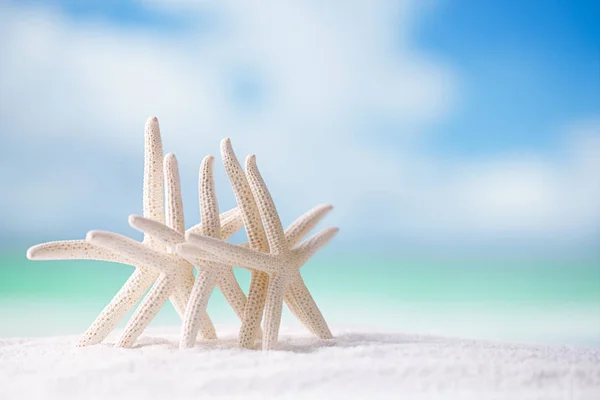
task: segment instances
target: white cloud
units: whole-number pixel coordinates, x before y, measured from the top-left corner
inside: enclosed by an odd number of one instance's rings
[[[425,186],[430,196],[435,198],[430,210],[437,210],[444,215],[446,222],[432,221],[429,233],[437,228],[460,235],[482,235],[499,236],[518,239],[553,238],[575,240],[597,235],[600,229],[600,178],[596,171],[600,170],[600,121],[586,123],[586,131],[570,126],[557,147],[563,147],[560,155],[514,154],[480,160],[462,160],[458,162],[430,162],[436,165],[442,180],[436,186],[434,178]]]
[[[598,232],[600,220],[594,204],[599,204],[598,179],[593,176],[600,153],[598,125],[590,124],[584,133],[567,136],[570,152],[560,157],[531,154],[482,160],[463,159],[459,162],[434,158],[417,147],[422,129],[450,114],[457,91],[457,78],[449,67],[412,48],[410,35],[413,19],[421,10],[416,2],[355,2],[340,10],[310,2],[254,2],[243,7],[233,2],[208,3],[217,27],[185,34],[75,21],[49,8],[18,6],[0,11],[0,50],[4,56],[0,68],[0,127],[8,142],[19,143],[27,150],[22,158],[8,158],[11,164],[27,163],[28,174],[41,174],[35,179],[0,179],[0,184],[9,190],[8,207],[27,207],[30,224],[50,224],[79,200],[69,184],[69,196],[47,196],[42,205],[40,179],[48,189],[64,193],[57,170],[65,166],[36,159],[51,146],[70,144],[70,149],[54,148],[59,156],[69,150],[75,164],[92,145],[97,157],[123,161],[124,157],[141,158],[141,128],[147,115],[159,115],[166,151],[176,152],[180,160],[187,206],[195,217],[195,173],[203,155],[217,152],[220,138],[231,135],[239,156],[254,152],[287,221],[318,202],[333,202],[338,209],[330,220],[340,224],[349,237],[403,234],[425,238],[497,236],[535,237],[586,235]],[[123,179],[122,168],[89,169],[81,165],[77,173],[97,182],[88,189],[87,201],[107,202],[106,186]],[[394,134],[388,144],[379,139],[373,121],[389,123]],[[91,229],[98,216],[79,206],[73,219],[89,219]],[[225,204],[233,202],[221,171],[217,180]],[[118,221],[139,210],[114,206],[111,210]],[[127,187],[119,185],[129,199],[139,191],[140,181]],[[248,89],[254,100],[250,105],[234,93]],[[12,215],[5,215],[10,231],[20,222]],[[178,2],[189,14],[194,10],[185,2]],[[140,169],[131,161],[122,167]]]

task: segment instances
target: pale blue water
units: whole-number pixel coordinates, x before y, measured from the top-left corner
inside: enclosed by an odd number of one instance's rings
[[[363,255],[345,255],[334,257],[318,257],[301,269],[306,282],[328,321],[335,326],[354,327],[358,330],[388,330],[524,342],[581,345],[600,345],[600,262],[596,260],[554,262],[550,261],[452,260],[430,261],[395,260]],[[23,250],[0,257],[0,336],[37,336],[83,332],[101,309],[113,296],[132,271],[131,267],[110,263],[75,261],[28,261]],[[217,290],[209,303],[209,312],[216,324],[237,324],[236,318]],[[159,325],[178,325],[178,318],[169,304],[152,324]],[[249,275],[245,270],[235,269],[243,289],[248,287]],[[297,323],[287,314],[283,317],[286,323]]]

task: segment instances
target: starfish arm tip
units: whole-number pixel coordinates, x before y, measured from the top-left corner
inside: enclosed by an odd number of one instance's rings
[[[86,241],[91,242],[93,242],[97,240],[101,235],[101,231],[91,230],[93,231],[88,231],[86,235]]]
[[[331,240],[339,231],[339,227],[330,227],[322,230],[308,239],[295,249],[296,254],[300,255],[302,262],[301,260],[300,266],[307,262],[310,257],[312,257],[315,253],[328,244]]]
[[[201,170],[201,177],[202,175],[202,171],[204,170],[212,167],[214,160],[214,156],[210,155],[208,155],[204,157],[201,163],[200,172]]]
[[[220,147],[222,152],[231,152],[232,150],[231,139],[228,137],[221,139]]]
[[[323,234],[322,237],[324,238],[325,244],[329,243],[329,241],[339,233],[340,229],[339,227],[330,227],[323,230]]]
[[[313,236],[315,237],[320,236],[332,237],[338,233],[340,229],[339,227],[329,227],[325,228]]]
[[[251,167],[256,167],[256,155],[252,154],[248,155],[245,160],[246,168]]]
[[[327,204],[322,204],[321,207],[323,211],[324,212],[328,212],[332,210],[333,210],[334,206],[331,204],[329,204],[325,203]]]
[[[128,221],[129,225],[133,228],[138,229],[139,223],[141,217],[136,215],[133,215],[133,214],[128,217]]]
[[[207,261],[216,261],[211,254],[204,252],[194,245],[190,243],[185,242],[179,244],[174,247],[174,252],[191,263],[195,265],[202,262]]]
[[[37,259],[36,257],[37,249],[40,247],[36,245],[31,247],[27,250],[26,255],[27,259],[31,260],[35,260]]]
[[[171,153],[167,153],[164,158],[165,163],[170,162],[168,163],[176,162],[177,160],[175,154],[170,152]]]

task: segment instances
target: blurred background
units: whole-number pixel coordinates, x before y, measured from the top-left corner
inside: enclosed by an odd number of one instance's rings
[[[600,7],[596,1],[385,1],[156,1],[0,0],[0,336],[31,336],[82,333],[132,272],[127,265],[80,261],[27,261],[26,248],[43,241],[83,238],[89,229],[103,229],[141,238],[127,223],[128,215],[142,213],[143,127],[148,115],[159,117],[165,152],[174,152],[179,158],[187,227],[199,222],[197,176],[201,159],[209,153],[219,157],[219,139],[229,136],[240,159],[253,152],[286,224],[316,204],[328,202],[337,208],[321,225],[340,225],[340,235],[301,271],[329,323],[358,330],[389,330],[536,343],[600,345],[600,27]],[[208,309],[216,324],[238,324],[218,290],[213,295]],[[222,211],[236,203],[221,164],[216,162],[216,181]],[[170,303],[152,325],[177,325],[178,319]],[[237,271],[245,289],[250,279],[245,271]],[[298,324],[286,313],[287,324]],[[233,240],[244,241],[243,231]]]

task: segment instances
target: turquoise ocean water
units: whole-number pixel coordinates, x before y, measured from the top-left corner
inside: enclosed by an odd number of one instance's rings
[[[535,343],[600,346],[600,260],[558,261],[511,261],[476,259],[420,260],[395,259],[363,254],[327,255],[316,257],[301,269],[307,284],[326,318],[332,325],[361,330],[395,331]],[[0,255],[0,336],[38,336],[82,333],[132,272],[132,267],[117,264],[92,261],[30,261],[25,258],[26,246]],[[238,323],[234,315],[217,289],[210,300],[209,312],[216,325]],[[156,325],[178,325],[178,317],[169,303],[152,323]],[[248,287],[250,273],[236,268],[236,273],[244,290]],[[283,320],[289,324],[297,324],[287,312]]]

